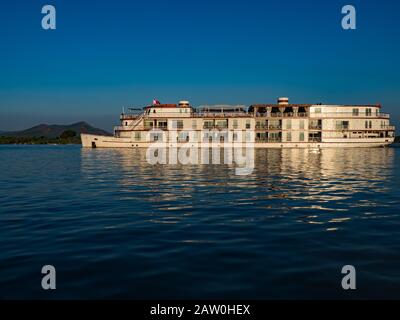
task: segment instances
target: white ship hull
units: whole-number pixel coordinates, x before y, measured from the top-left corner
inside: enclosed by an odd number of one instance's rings
[[[326,141],[318,142],[256,142],[253,144],[255,148],[311,148],[309,149],[318,148],[340,148],[355,147],[359,148],[384,147],[389,145],[394,142],[394,138],[354,139],[338,139],[326,139]],[[139,142],[135,141],[130,138],[121,138],[109,136],[81,134],[82,146],[86,148],[147,148],[152,145],[154,145],[154,142]],[[178,146],[190,146],[197,147],[200,145],[196,143],[181,142],[181,143],[174,144]],[[208,143],[206,147],[224,147],[224,143]],[[174,145],[166,143],[165,146],[172,147]],[[244,142],[243,146],[247,145]]]

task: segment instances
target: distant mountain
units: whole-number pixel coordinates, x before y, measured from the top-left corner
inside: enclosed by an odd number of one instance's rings
[[[93,127],[84,121],[68,125],[53,125],[41,124],[25,130],[19,131],[0,131],[0,136],[13,137],[35,137],[56,138],[60,136],[64,131],[69,130],[75,131],[79,135],[82,133],[96,134],[101,135],[112,135],[109,133],[101,129]]]

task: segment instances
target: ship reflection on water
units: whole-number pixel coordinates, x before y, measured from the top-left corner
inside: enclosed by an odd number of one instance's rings
[[[312,150],[290,149],[275,150],[263,149],[255,151],[255,166],[252,174],[245,176],[235,175],[234,165],[151,165],[146,162],[146,155],[144,149],[130,150],[81,150],[81,179],[91,193],[95,193],[106,216],[103,228],[113,228],[126,235],[124,244],[118,243],[121,261],[141,261],[140,265],[120,272],[137,288],[140,295],[126,288],[118,296],[157,298],[345,298],[347,293],[340,288],[341,267],[348,264],[356,266],[359,279],[358,291],[351,296],[357,298],[400,297],[400,278],[397,273],[400,268],[400,220],[398,215],[400,204],[398,193],[399,175],[395,167],[400,151],[396,148],[379,148],[375,149],[330,149]]]
[[[318,224],[327,231],[336,231],[341,225],[353,219],[368,219],[378,214],[373,208],[390,206],[385,197],[391,187],[388,181],[392,179],[395,155],[394,148],[356,149],[331,149],[314,150],[296,149],[255,149],[255,168],[252,174],[245,176],[234,175],[234,165],[216,164],[202,165],[162,164],[152,165],[147,163],[145,149],[128,150],[124,149],[88,150],[82,148],[82,172],[88,180],[101,183],[109,175],[113,177],[117,176],[115,188],[118,192],[120,201],[138,201],[145,207],[131,207],[135,214],[153,214],[158,212],[160,217],[148,221],[156,223],[173,223],[182,222],[183,217],[202,208],[213,214],[217,214],[231,206],[242,209],[241,214],[249,219],[262,220],[287,216],[301,223]],[[354,216],[353,208],[363,208],[362,215]]]

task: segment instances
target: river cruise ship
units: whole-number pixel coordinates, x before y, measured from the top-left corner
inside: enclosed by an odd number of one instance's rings
[[[248,107],[223,105],[215,106],[204,106],[197,108],[192,107],[188,101],[181,101],[177,104],[161,104],[155,99],[152,104],[141,109],[130,109],[128,113],[123,112],[120,116],[120,125],[115,127],[113,136],[81,134],[82,146],[92,148],[133,148],[148,147],[155,143],[163,143],[169,147],[183,144],[196,146],[202,143],[212,144],[221,147],[226,143],[250,143],[257,148],[314,148],[337,147],[379,147],[386,146],[394,142],[395,127],[390,124],[389,114],[381,112],[381,105],[337,105],[315,104],[290,104],[288,98],[279,98],[277,104],[256,104]]]

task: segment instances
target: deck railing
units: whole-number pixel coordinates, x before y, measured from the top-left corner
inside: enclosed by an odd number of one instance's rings
[[[196,112],[192,114],[193,117],[212,118],[219,118],[238,117],[250,117],[253,115],[245,112],[225,112],[227,113],[221,112]]]
[[[121,114],[120,117],[121,120],[135,120],[139,118],[140,116],[140,114]]]
[[[350,112],[323,112],[319,113],[311,113],[310,116],[312,118],[382,118],[389,119],[390,115],[386,113],[372,113],[360,112],[356,113]]]
[[[310,124],[309,127],[310,130],[322,130],[322,125],[320,124]]]
[[[270,125],[267,127],[271,130],[281,130],[282,128],[282,126],[280,125]]]

